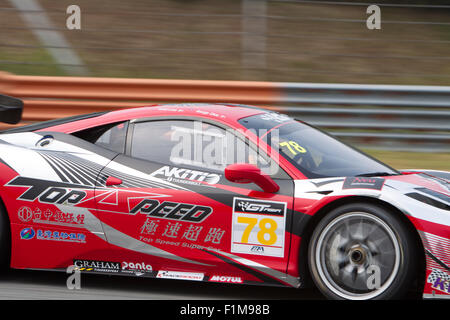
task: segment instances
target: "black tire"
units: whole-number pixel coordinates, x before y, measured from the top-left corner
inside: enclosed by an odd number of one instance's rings
[[[417,275],[419,264],[417,257],[418,250],[412,233],[396,213],[391,212],[381,206],[368,203],[353,203],[336,208],[323,217],[316,227],[311,237],[308,250],[308,263],[314,283],[327,298],[360,300],[375,299],[398,299],[405,298]]]
[[[1,200],[0,201],[0,269],[3,270],[8,269],[10,265],[10,254],[11,242],[10,229],[10,225],[7,212]]]

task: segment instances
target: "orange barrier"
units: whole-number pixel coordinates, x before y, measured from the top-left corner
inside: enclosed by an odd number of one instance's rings
[[[22,124],[93,112],[140,106],[157,102],[221,102],[255,104],[272,104],[279,99],[281,93],[275,84],[264,82],[234,81],[175,80],[110,78],[63,77],[13,75],[5,72],[0,72],[0,94],[5,94],[23,99],[25,104]],[[6,128],[12,126],[2,124],[0,128]]]

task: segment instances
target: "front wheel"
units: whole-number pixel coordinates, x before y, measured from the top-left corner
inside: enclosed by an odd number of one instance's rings
[[[401,220],[393,213],[380,206],[367,203],[353,203],[334,209],[321,220],[315,229],[310,240],[308,255],[309,266],[313,280],[324,295],[332,299],[348,299],[355,300],[378,299],[390,299],[401,298],[405,296],[412,284],[417,271],[416,246],[410,231],[403,225]]]

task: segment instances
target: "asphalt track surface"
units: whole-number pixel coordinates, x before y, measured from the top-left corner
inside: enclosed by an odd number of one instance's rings
[[[301,289],[223,284],[218,284],[189,281],[156,279],[132,277],[85,274],[81,274],[81,290],[69,290],[66,285],[68,275],[62,272],[37,271],[25,270],[7,270],[0,273],[0,299],[22,299],[81,300],[117,300],[127,299],[140,300],[144,299],[149,300],[182,300],[186,299],[193,300],[213,300],[217,299],[224,300],[247,299],[254,300],[278,299],[312,300],[323,299],[322,295],[315,289]]]

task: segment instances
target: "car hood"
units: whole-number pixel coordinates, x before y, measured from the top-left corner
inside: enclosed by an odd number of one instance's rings
[[[397,182],[403,183],[412,187],[416,186],[417,188],[421,189],[425,188],[440,193],[450,196],[450,182],[444,179],[430,175],[426,173],[409,173],[401,175],[385,177],[385,178],[389,185],[394,184]]]
[[[361,196],[375,198],[390,203],[404,212],[412,212],[416,213],[420,216],[424,215],[429,216],[430,211],[437,215],[444,213],[448,216],[448,224],[450,224],[450,191],[448,181],[420,173],[408,173],[402,175],[378,177],[332,177],[328,178],[295,180],[295,190],[294,195],[296,199],[303,199],[296,202],[300,211],[311,214],[327,203],[342,197],[355,196]],[[441,221],[440,217],[436,216],[435,222]]]

